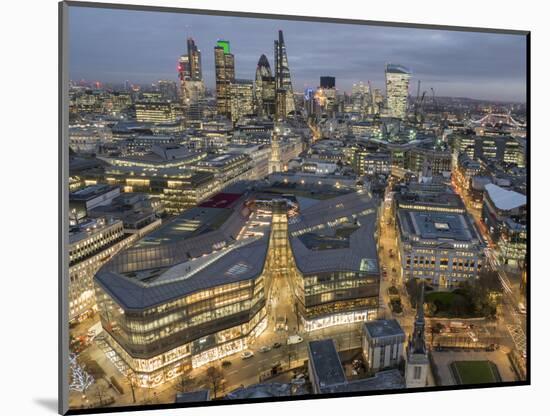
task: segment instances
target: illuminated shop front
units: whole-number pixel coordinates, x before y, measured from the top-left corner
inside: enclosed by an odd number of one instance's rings
[[[377,308],[365,310],[349,312],[347,313],[338,313],[319,318],[312,319],[310,320],[302,319],[303,328],[307,332],[318,330],[334,326],[341,325],[352,324],[358,322],[364,322],[376,319],[377,315]]]

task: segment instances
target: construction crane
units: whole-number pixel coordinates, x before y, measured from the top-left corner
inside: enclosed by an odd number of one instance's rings
[[[422,117],[423,115],[423,104],[425,96],[427,92],[425,91],[424,91],[421,97],[418,101],[416,106],[415,107],[415,117],[416,121],[419,121],[419,117]]]
[[[435,93],[434,88],[431,88],[432,96],[432,100],[434,108],[434,110],[438,111],[437,110],[437,105],[435,97]]]

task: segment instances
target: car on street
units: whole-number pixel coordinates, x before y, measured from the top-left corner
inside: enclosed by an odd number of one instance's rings
[[[260,347],[258,351],[262,353],[263,353],[267,352],[271,350],[271,347],[266,345],[265,345],[261,347]]]
[[[478,342],[479,340],[475,333],[473,331],[469,331],[468,334],[468,335],[472,340],[474,342]]]
[[[282,344],[278,342],[275,342],[272,346],[272,348],[276,349],[281,347]]]
[[[297,335],[291,335],[287,340],[287,344],[290,345],[301,343],[303,340],[303,338]]]
[[[255,354],[251,351],[244,351],[241,355],[241,357],[243,360],[252,358],[254,355]]]
[[[295,378],[291,380],[291,384],[298,385],[302,385],[306,383],[306,382],[305,378]]]
[[[519,302],[518,305],[518,309],[521,314],[526,314],[527,312],[525,305],[521,302]]]

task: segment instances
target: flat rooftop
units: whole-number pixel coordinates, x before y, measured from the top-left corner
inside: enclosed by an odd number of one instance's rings
[[[466,216],[468,214],[432,212],[416,211],[399,209],[397,214],[401,232],[411,235],[415,235],[423,239],[440,239],[470,242],[480,239],[472,223]]]
[[[106,193],[110,192],[110,191],[118,189],[118,186],[113,186],[105,184],[99,184],[95,185],[92,185],[76,191],[70,193],[69,198],[70,201],[88,201]]]
[[[393,369],[389,370],[383,371],[377,373],[372,377],[367,378],[336,385],[326,387],[321,391],[324,393],[359,392],[398,389],[404,389],[406,386],[404,378],[397,369]]]
[[[369,321],[364,324],[366,331],[371,338],[387,337],[400,336],[405,336],[405,334],[399,323],[396,319],[381,319],[377,320]]]
[[[217,229],[232,213],[232,209],[218,208],[214,208],[199,206],[190,209],[179,215],[172,220],[146,236],[137,243],[134,247],[143,247],[169,244],[187,238]]]
[[[309,358],[314,369],[317,381],[320,388],[322,388],[338,384],[346,383],[346,379],[344,371],[337,351],[333,339],[323,339],[325,340],[314,341],[310,341],[308,345]]]

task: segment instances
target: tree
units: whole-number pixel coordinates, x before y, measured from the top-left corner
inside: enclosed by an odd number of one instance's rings
[[[137,378],[133,372],[129,371],[128,371],[125,376],[126,379],[130,387],[132,393],[133,403],[136,403],[136,398],[135,389],[140,386],[139,385]]]
[[[195,382],[194,379],[191,378],[182,372],[178,378],[177,383],[175,383],[174,387],[177,392],[184,393],[187,391],[191,390]]]
[[[70,390],[77,391],[83,393],[94,383],[94,378],[89,374],[85,370],[78,362],[76,354],[71,353],[69,356],[71,376],[70,379],[71,379],[69,387]]]
[[[220,386],[222,382],[223,378],[223,373],[221,369],[217,367],[212,366],[207,369],[206,373],[206,377],[212,389],[214,394],[214,398],[216,398],[218,389]]]

